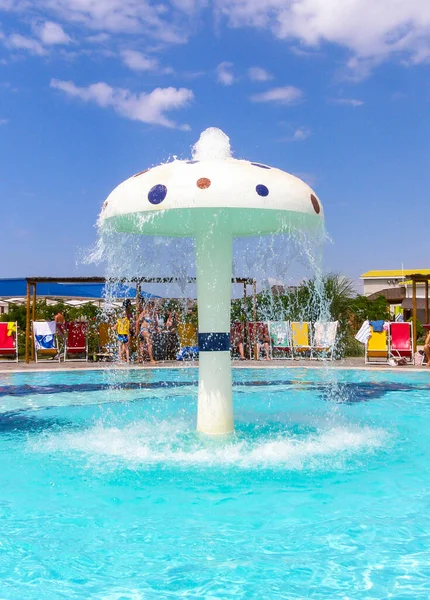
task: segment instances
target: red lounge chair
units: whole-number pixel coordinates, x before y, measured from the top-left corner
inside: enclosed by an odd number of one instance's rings
[[[258,350],[258,358],[260,354],[260,345],[259,340],[260,336],[265,336],[269,337],[268,328],[267,324],[263,322],[250,322],[248,325],[249,354],[251,359],[254,358],[255,344],[257,344]],[[269,344],[270,347],[270,341]]]
[[[402,358],[406,358],[411,364],[413,361],[412,330],[412,323],[408,322],[394,322],[389,325],[390,342],[389,345],[389,351],[390,357],[397,359]]]
[[[17,322],[0,322],[0,356],[13,356],[18,363],[18,355],[17,332]]]
[[[68,322],[66,325],[66,336],[64,352],[64,360],[74,361],[81,360],[88,361],[88,348],[87,329],[88,331],[87,323],[83,322]],[[85,357],[76,358],[77,354],[83,354]],[[75,358],[68,358],[68,355],[73,355]]]

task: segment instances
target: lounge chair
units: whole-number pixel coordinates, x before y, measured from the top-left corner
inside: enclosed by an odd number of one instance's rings
[[[265,336],[269,337],[268,326],[265,322],[249,322],[248,325],[249,354],[250,359],[254,358],[255,346],[257,346],[258,352],[258,360],[260,357],[260,353],[262,345],[260,341],[261,337]],[[269,344],[270,347],[270,341]]]
[[[56,332],[56,325],[55,321],[33,321],[32,324],[33,335],[35,351],[35,358],[36,362],[44,362],[48,360],[58,359],[60,363],[60,354]],[[49,358],[39,358],[40,356],[45,357],[51,357]]]
[[[332,322],[314,322],[314,333],[311,358],[318,358],[318,357],[333,360],[333,353],[335,345],[338,326],[338,321]],[[317,356],[313,355],[317,353]]]
[[[100,323],[98,326],[98,351],[96,354],[97,359],[104,360],[110,360],[114,355],[117,349],[117,345],[115,339],[113,335],[113,331],[114,325],[110,323]]]
[[[292,347],[291,330],[290,323],[287,321],[269,321],[268,324],[269,334],[271,342],[272,357],[275,351],[279,352],[284,359],[293,359]]]
[[[389,352],[390,358],[399,359],[406,358],[409,363],[413,363],[413,345],[412,341],[413,335],[412,323],[408,322],[393,322],[389,324],[389,334],[390,338],[389,343]]]
[[[18,354],[17,331],[17,322],[0,322],[0,356],[13,356],[17,363],[18,361]]]
[[[181,347],[190,346],[197,346],[197,329],[193,324],[189,323],[185,323],[179,324],[177,328],[180,345]]]
[[[303,354],[307,353],[311,354],[312,349],[312,345],[310,339],[310,322],[291,322],[291,331],[292,349],[293,355],[298,354]]]
[[[178,324],[177,330],[180,348],[176,357],[177,360],[193,360],[197,358],[199,350],[198,348],[197,333],[196,327],[190,323],[184,323],[182,324]]]
[[[88,361],[88,335],[87,337],[88,327],[86,322],[68,322],[66,325],[66,334],[64,348],[64,361]],[[79,354],[84,356],[76,358]],[[73,358],[68,357],[73,355]]]
[[[370,326],[371,335],[367,340],[365,347],[365,364],[380,364],[381,362],[386,363],[389,357],[388,338],[388,333],[386,329],[381,332],[375,332],[372,326]]]

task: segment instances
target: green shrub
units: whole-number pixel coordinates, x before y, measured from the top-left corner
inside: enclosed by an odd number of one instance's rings
[[[345,357],[364,357],[365,353],[365,346],[361,343],[355,339],[354,335],[350,333],[345,336],[344,342],[342,350],[342,355]]]
[[[422,343],[424,342],[426,335],[426,331],[419,320],[417,320],[416,323],[416,330],[417,342]],[[408,322],[412,322],[412,318],[411,317],[408,321]]]

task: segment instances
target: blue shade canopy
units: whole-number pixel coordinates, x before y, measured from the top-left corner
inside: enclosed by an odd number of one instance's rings
[[[42,297],[67,298],[74,298],[103,299],[105,296],[105,284],[99,283],[84,283],[80,284],[54,283],[37,283],[37,295]],[[0,279],[0,297],[5,298],[25,297],[27,292],[27,283],[26,279]],[[136,289],[127,286],[123,284],[119,284],[114,287],[114,293],[116,297],[125,298],[135,298],[136,294]],[[144,298],[156,298],[159,297],[147,292],[141,291],[140,295]]]

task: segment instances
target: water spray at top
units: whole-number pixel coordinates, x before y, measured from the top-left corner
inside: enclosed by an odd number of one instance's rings
[[[211,126],[202,132],[199,139],[192,148],[192,156],[193,160],[202,161],[214,159],[225,159],[232,158],[230,139],[222,130]]]

